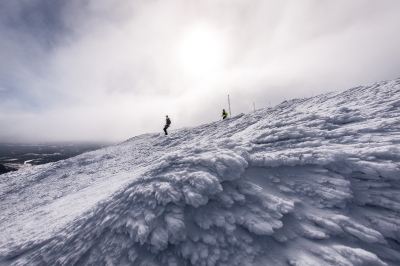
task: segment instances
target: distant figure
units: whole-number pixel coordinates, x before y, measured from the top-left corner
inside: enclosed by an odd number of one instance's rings
[[[225,119],[228,115],[228,113],[224,110],[226,109],[223,109],[222,114],[223,119]]]
[[[171,120],[169,118],[167,114],[166,116],[166,124],[163,130],[164,130],[166,136],[167,134],[168,136],[167,129],[170,125],[171,124]]]

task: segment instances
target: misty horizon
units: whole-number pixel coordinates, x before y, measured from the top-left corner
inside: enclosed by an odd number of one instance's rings
[[[162,131],[167,114],[172,120],[170,131],[220,120],[222,108],[228,109],[227,95],[229,95],[233,116],[244,113],[259,109],[279,104],[285,100],[302,98],[398,78],[400,74],[400,2],[396,0],[371,1],[367,0],[322,2],[317,0],[295,1],[227,0],[186,1],[182,0],[160,1],[79,1],[18,0],[0,2],[0,134],[0,142],[19,143],[58,141],[103,141],[120,142],[141,134]]]

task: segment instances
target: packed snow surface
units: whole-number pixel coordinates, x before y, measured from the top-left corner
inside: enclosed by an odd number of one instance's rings
[[[0,177],[0,265],[284,265],[400,265],[400,79],[344,91],[285,102],[275,107],[192,128],[177,130],[167,137],[160,133],[147,134],[135,137],[120,144],[54,163],[26,168]]]

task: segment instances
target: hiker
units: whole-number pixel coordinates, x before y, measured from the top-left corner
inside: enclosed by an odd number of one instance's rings
[[[168,135],[167,130],[167,129],[170,125],[171,124],[171,120],[169,118],[167,114],[166,116],[166,124],[164,128],[163,129],[165,133],[165,135]]]
[[[223,119],[225,119],[228,115],[228,113],[224,110],[226,109],[223,109],[222,114]]]

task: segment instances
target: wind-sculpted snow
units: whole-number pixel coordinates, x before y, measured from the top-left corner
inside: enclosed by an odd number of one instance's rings
[[[2,176],[0,195],[0,265],[400,265],[400,79],[305,99],[296,99],[277,106],[194,128],[175,130],[170,138],[155,133],[139,136],[112,147],[78,156],[61,162],[25,169]]]

